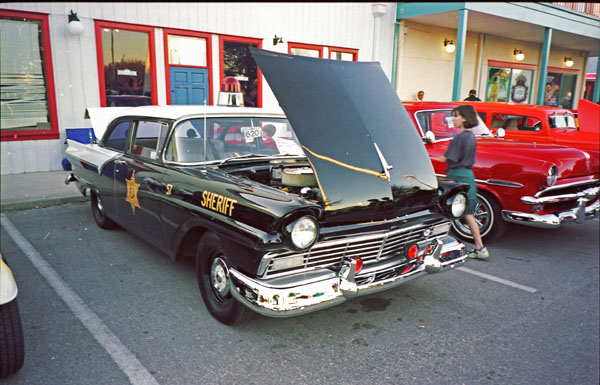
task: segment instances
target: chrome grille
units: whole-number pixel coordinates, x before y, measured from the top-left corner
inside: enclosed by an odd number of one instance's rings
[[[286,252],[267,256],[270,259],[262,278],[272,278],[322,268],[329,268],[336,269],[340,267],[344,258],[361,258],[365,265],[403,254],[405,245],[428,239],[423,237],[423,231],[428,228],[432,230],[429,238],[447,234],[450,224],[448,220],[443,218],[431,223],[418,225],[383,233],[354,236],[338,240],[319,242],[306,252]],[[273,270],[273,261],[287,258],[302,258],[304,265],[282,270]]]
[[[596,187],[600,185],[599,180],[591,180],[589,181],[579,182],[553,186],[539,192],[535,196],[536,198],[556,196],[556,195],[573,194],[583,191],[591,187]]]

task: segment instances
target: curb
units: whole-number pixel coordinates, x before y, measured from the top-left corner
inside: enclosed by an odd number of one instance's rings
[[[66,204],[71,203],[78,203],[85,202],[89,201],[89,197],[87,197],[83,196],[58,197],[42,199],[36,199],[27,201],[11,202],[2,202],[0,205],[0,211],[4,212],[24,210],[42,208]]]

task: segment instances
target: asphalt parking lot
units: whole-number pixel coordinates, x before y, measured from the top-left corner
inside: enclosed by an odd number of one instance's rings
[[[356,299],[342,305],[295,318],[273,319],[257,316],[243,324],[232,328],[215,321],[205,308],[199,294],[192,265],[184,262],[174,263],[140,239],[122,229],[100,230],[94,223],[88,204],[81,203],[2,214],[1,253],[7,258],[15,274],[20,290],[18,298],[25,336],[25,364],[20,372],[4,380],[1,384],[321,384],[597,384],[599,380],[599,219],[550,231],[516,226],[510,228],[502,240],[488,245],[491,255],[490,261],[471,260],[460,269],[411,281],[399,288]]]

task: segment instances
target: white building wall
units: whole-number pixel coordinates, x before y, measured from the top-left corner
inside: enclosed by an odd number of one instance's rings
[[[6,174],[43,171],[60,170],[65,148],[65,129],[90,127],[90,121],[83,118],[86,107],[100,107],[99,85],[94,20],[99,20],[155,26],[155,44],[158,102],[166,103],[166,87],[164,67],[163,27],[264,39],[262,49],[287,52],[287,41],[309,44],[359,49],[358,61],[372,61],[374,28],[373,3],[241,3],[219,2],[180,3],[84,2],[2,3],[3,9],[49,13],[49,22],[60,140],[1,141],[1,173]],[[391,78],[396,3],[385,3],[387,7],[380,24],[379,58],[385,73]],[[220,60],[218,35],[212,37],[213,91],[213,100],[217,100],[219,86]],[[75,11],[85,28],[81,36],[71,36],[67,31],[68,15],[71,10]],[[263,77],[263,107],[278,105]],[[285,44],[272,45],[273,35],[282,36]]]

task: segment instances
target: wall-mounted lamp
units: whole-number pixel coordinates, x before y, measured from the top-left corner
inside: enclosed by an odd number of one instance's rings
[[[444,44],[445,49],[448,53],[452,53],[454,52],[456,48],[453,42],[453,40],[449,40],[445,39]]]
[[[574,62],[571,57],[567,57],[565,56],[564,58],[564,62],[566,66],[567,67],[571,67],[573,66]]]
[[[278,44],[279,43],[284,43],[284,40],[283,42],[282,37],[278,37],[276,34],[273,39],[273,44],[274,46]]]
[[[82,34],[83,32],[83,26],[78,17],[76,13],[74,13],[72,9],[71,12],[68,16],[69,23],[68,24],[68,29],[70,33],[71,34],[77,36]]]
[[[513,53],[514,56],[517,61],[521,61],[524,60],[525,56],[522,50],[515,49]]]

